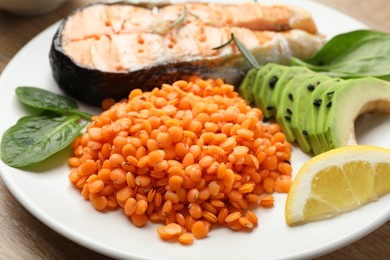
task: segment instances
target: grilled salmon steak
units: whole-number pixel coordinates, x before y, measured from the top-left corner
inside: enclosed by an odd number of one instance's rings
[[[244,44],[254,55],[260,63],[273,62],[287,65],[290,57],[309,58],[324,45],[324,37],[318,34],[315,24],[309,13],[301,9],[280,5],[267,5],[256,3],[230,4],[193,3],[171,4],[160,6],[147,6],[122,3],[110,4],[93,4],[77,10],[62,22],[54,38],[50,55],[53,74],[60,87],[77,98],[87,103],[97,105],[106,97],[121,98],[126,97],[131,89],[136,88],[148,89],[160,86],[162,82],[172,82],[195,74],[207,77],[220,77],[232,84],[238,84],[250,67],[235,44],[231,42],[222,48],[217,48],[228,42],[232,34]]]

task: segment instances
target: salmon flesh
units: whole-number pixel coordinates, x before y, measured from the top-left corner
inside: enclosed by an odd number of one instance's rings
[[[310,14],[306,10],[280,5],[268,5],[252,2],[240,4],[195,3],[156,5],[136,5],[122,2],[110,4],[104,3],[93,4],[76,10],[63,20],[54,36],[50,56],[50,62],[54,77],[60,87],[74,97],[88,104],[99,105],[104,98],[120,99],[127,97],[130,91],[135,88],[147,90],[194,75],[199,75],[203,77],[221,78],[227,83],[238,85],[251,67],[233,41],[222,48],[217,48],[229,41],[232,33],[251,51],[261,65],[268,62],[288,64],[291,56],[305,59],[315,54],[325,43],[324,37],[317,32],[316,26]]]

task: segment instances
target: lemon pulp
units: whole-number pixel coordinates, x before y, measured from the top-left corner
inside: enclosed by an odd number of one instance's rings
[[[287,224],[291,225],[334,216],[343,212],[351,210],[376,199],[385,194],[390,192],[390,150],[371,146],[349,146],[335,149],[315,157],[308,161],[300,170],[292,186],[287,199],[286,206],[286,218]]]

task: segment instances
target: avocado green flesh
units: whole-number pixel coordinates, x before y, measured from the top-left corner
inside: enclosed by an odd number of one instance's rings
[[[252,94],[254,98],[254,102],[255,106],[262,110],[264,114],[264,112],[266,107],[265,106],[264,100],[261,96],[260,94],[262,90],[263,84],[264,78],[265,80],[265,75],[273,69],[274,64],[270,63],[268,63],[262,67],[257,71],[256,76],[254,83],[254,87],[252,89]]]
[[[287,70],[287,67],[285,66],[275,64],[273,69],[266,74],[262,83],[260,95],[263,100],[265,108],[263,112],[265,117],[267,118],[271,118],[275,113],[275,106],[271,103],[274,92],[274,89],[279,80],[280,76]]]
[[[334,105],[334,99],[333,101],[334,96],[338,91],[344,87],[345,83],[345,81],[338,81],[340,82],[336,82],[330,87],[322,93],[321,97],[322,103],[325,106],[321,106],[318,114],[317,121],[319,123],[317,127],[317,133],[320,133],[324,136],[325,141],[329,150],[332,149],[337,148],[330,142],[329,135],[325,132],[327,132],[327,122],[331,113],[333,113]],[[331,105],[328,106],[329,102]],[[342,112],[341,115],[343,114]]]
[[[342,80],[337,78],[333,78],[315,73],[303,67],[287,67],[280,65],[268,63],[259,69],[250,69],[239,88],[239,93],[248,103],[253,104],[263,111],[265,119],[274,117],[281,127],[289,142],[297,141],[302,151],[306,153],[311,151],[315,154],[319,154],[331,149],[343,146],[356,144],[354,129],[354,121],[362,113],[373,111],[381,111],[390,112],[390,83],[376,78],[366,78]]]
[[[279,107],[280,103],[281,94],[286,85],[296,76],[298,75],[311,73],[313,74],[315,73],[305,67],[293,66],[291,67],[286,67],[286,69],[282,75],[281,75],[274,88],[273,93],[271,100],[271,106],[275,107],[277,112]]]
[[[319,147],[313,146],[312,147],[314,154],[319,154],[324,152],[330,149],[327,142],[326,138],[323,132],[317,130],[317,125],[320,129],[322,122],[318,120],[320,109],[326,109],[328,104],[325,100],[325,102],[321,102],[321,106],[312,106],[307,115],[306,122],[306,127],[308,135],[309,140],[312,145],[317,139],[319,143]],[[317,86],[311,95],[310,98],[309,104],[314,104],[315,100],[322,99],[322,94],[335,84],[337,82],[341,79],[332,79],[327,81],[323,82]]]
[[[275,65],[273,69],[264,76],[263,85],[261,89],[260,95],[264,102],[265,107],[264,110],[264,116],[267,118],[271,118],[275,113],[275,106],[273,106],[271,102],[275,87],[276,86],[278,82],[280,77],[286,69],[286,67],[284,66],[279,65]]]
[[[361,114],[368,112],[390,112],[390,83],[376,78],[367,77],[367,78],[354,79],[346,80],[338,90],[334,94],[332,100],[332,106],[326,122],[325,133],[332,148],[333,147],[340,147],[350,145],[355,145],[356,141],[354,129],[354,123],[356,118]]]
[[[254,86],[255,76],[256,78],[257,69],[251,69],[246,75],[244,79],[240,85],[239,89],[239,93],[241,97],[242,97],[246,100],[248,104],[251,104],[253,101],[253,96],[251,90],[252,90]]]
[[[297,140],[297,141],[301,148],[305,152],[309,152],[311,149],[310,145],[305,139],[301,138],[301,135],[297,135],[297,130],[292,127],[291,121],[294,114],[293,108],[296,101],[297,103],[296,97],[297,91],[301,88],[303,83],[309,79],[314,77],[316,74],[310,74],[298,75],[296,76],[286,85],[281,94],[280,104],[279,108],[277,112],[277,120],[280,124],[288,140],[291,141]]]
[[[310,99],[313,92],[318,85],[322,82],[326,82],[332,79],[331,78],[323,75],[318,75],[304,82],[301,86],[296,95],[296,102],[294,103],[292,120],[291,121],[291,125],[296,135],[298,140],[302,139],[304,143],[309,143],[309,145],[314,152],[314,150],[318,151],[321,145],[318,139],[315,135],[309,140],[309,135],[310,131],[307,126],[308,124],[308,120],[307,118],[310,110],[317,105],[310,103]]]

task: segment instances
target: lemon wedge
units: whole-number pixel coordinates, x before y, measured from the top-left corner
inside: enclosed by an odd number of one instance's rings
[[[351,210],[376,199],[390,191],[390,149],[363,145],[357,145],[355,146],[348,146],[334,149],[314,157],[305,163],[299,171],[292,185],[287,198],[285,211],[286,223],[291,226],[312,221],[331,217],[339,214],[343,212]]]

